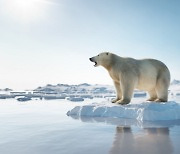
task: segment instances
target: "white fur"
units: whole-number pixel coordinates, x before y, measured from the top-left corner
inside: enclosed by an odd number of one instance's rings
[[[108,70],[109,74],[113,80],[116,90],[117,94],[117,98],[111,102],[115,103],[116,102],[122,104],[126,104],[130,102],[133,94],[134,89],[136,89],[148,91],[150,97],[149,101],[166,102],[168,99],[168,89],[170,82],[170,73],[168,69],[165,64],[157,60],[153,59],[145,59],[139,60],[131,58],[124,58],[109,52],[103,52],[96,56],[89,59],[93,62],[95,62],[95,66],[102,66],[106,69]]]

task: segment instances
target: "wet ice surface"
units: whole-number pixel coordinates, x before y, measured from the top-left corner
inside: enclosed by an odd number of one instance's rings
[[[100,117],[108,117],[121,118],[136,119],[142,121],[151,121],[170,120],[180,120],[180,103],[174,102],[175,101],[170,101],[166,103],[148,102],[143,102],[139,104],[129,104],[125,105],[113,104],[106,101],[107,102],[96,103],[88,104],[90,105],[77,106],[71,110],[67,112],[67,115],[71,116],[75,116]]]
[[[156,121],[153,122],[135,119],[104,117],[67,116],[66,113],[76,106],[84,105],[84,103],[74,103],[62,100],[44,101],[40,101],[18,102],[15,100],[0,100],[0,153],[7,154],[15,153],[22,154],[47,154],[51,153],[56,154],[72,154],[76,153],[81,154],[95,154],[104,153],[102,154],[111,153],[139,153],[162,153],[167,154],[171,153],[180,154],[180,149],[179,145],[180,139],[180,120]],[[88,104],[93,102],[101,104],[102,100],[88,100]]]

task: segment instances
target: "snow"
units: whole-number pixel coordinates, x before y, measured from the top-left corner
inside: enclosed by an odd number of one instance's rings
[[[175,96],[179,96],[180,92],[180,81],[178,80],[173,80],[171,83],[170,87],[169,88],[170,94]]]
[[[135,119],[139,121],[153,121],[172,120],[180,120],[180,103],[178,103],[174,101],[171,101],[166,103],[148,102],[144,102],[137,104],[120,105],[116,104],[110,104],[110,102],[93,103],[91,104],[81,106],[77,106],[73,108],[73,109],[67,112],[68,117],[69,116],[83,117],[103,117],[120,118]]]

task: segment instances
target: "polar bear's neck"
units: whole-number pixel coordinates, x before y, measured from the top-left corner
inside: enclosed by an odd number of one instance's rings
[[[110,57],[110,59],[103,63],[102,66],[109,71],[111,71],[112,68],[116,68],[113,66],[117,65],[121,65],[121,63],[123,60],[123,58],[114,54],[111,54]]]

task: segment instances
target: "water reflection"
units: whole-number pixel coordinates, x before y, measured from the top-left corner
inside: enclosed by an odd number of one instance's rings
[[[75,116],[71,116],[73,119],[80,120],[83,122],[98,123],[104,123],[117,126],[116,127],[113,142],[110,150],[109,151],[110,154],[162,154],[172,154],[175,150],[176,152],[178,147],[174,147],[174,145],[171,140],[172,136],[170,136],[170,128],[172,128],[176,126],[179,127],[180,125],[180,120],[170,121],[158,121],[156,122],[140,121],[132,119],[111,118],[93,117]]]
[[[169,129],[168,127],[164,128],[144,128],[143,133],[139,134],[137,133],[133,133],[131,127],[124,127],[118,126],[116,129],[116,130],[113,143],[109,153],[112,154],[137,154],[161,154],[169,154],[173,153],[173,149],[169,135]]]

